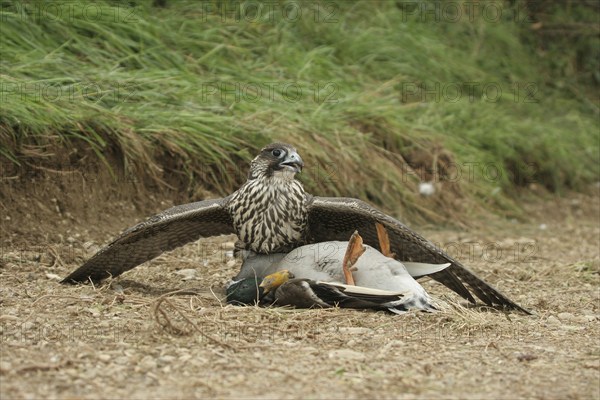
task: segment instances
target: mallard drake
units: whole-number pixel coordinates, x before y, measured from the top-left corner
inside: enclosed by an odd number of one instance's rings
[[[227,303],[235,305],[265,305],[269,303],[267,299],[265,299],[264,288],[260,286],[263,280],[256,277],[250,277],[231,282],[226,288],[226,297]]]
[[[235,283],[228,287],[227,292],[229,302],[238,305],[252,304],[286,306],[292,306],[296,308],[329,308],[334,307],[360,309],[384,310],[399,314],[412,309],[420,309],[426,311],[432,311],[436,310],[435,306],[428,302],[417,304],[417,299],[412,292],[394,292],[332,282],[326,282],[295,278],[293,274],[286,270],[281,270],[264,278],[261,282],[255,277],[246,278]]]
[[[402,263],[392,258],[387,245],[387,236],[383,230],[380,240],[382,252],[363,244],[361,237],[356,231],[347,242],[324,242],[300,247],[286,254],[263,255],[247,254],[240,272],[231,283],[227,290],[228,301],[236,303],[251,303],[255,300],[264,303],[273,302],[278,305],[290,305],[302,308],[318,306],[323,307],[330,307],[336,304],[342,307],[383,309],[398,312],[413,308],[431,311],[435,309],[427,292],[414,278],[443,270],[451,264]],[[269,293],[274,299],[264,299]]]
[[[316,281],[309,279],[296,279],[288,270],[281,270],[264,278],[259,286],[262,290],[262,295],[265,296],[273,292],[272,303],[279,306],[292,306],[298,308],[311,308],[315,307],[328,308],[332,307],[381,310],[386,310],[397,314],[401,314],[411,309],[415,309],[432,312],[438,309],[430,301],[429,296],[420,296],[410,291],[402,292],[396,292],[340,283]]]

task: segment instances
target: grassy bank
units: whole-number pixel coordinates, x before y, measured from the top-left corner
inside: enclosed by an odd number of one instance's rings
[[[301,150],[309,165],[303,179],[310,191],[332,195],[349,195],[365,198],[390,210],[437,221],[471,203],[510,208],[515,187],[536,183],[553,191],[576,189],[599,179],[597,76],[585,74],[590,65],[577,66],[573,52],[560,53],[556,48],[543,49],[543,38],[528,39],[539,21],[532,19],[526,3],[481,2],[481,9],[469,15],[428,2],[290,2],[274,3],[137,1],[126,5],[108,2],[74,2],[52,7],[42,2],[3,3],[0,42],[2,105],[0,116],[0,157],[15,165],[50,164],[59,158],[80,169],[90,164],[90,156],[109,167],[107,153],[131,173],[169,185],[174,176],[189,188],[198,184],[222,194],[231,191],[244,179],[243,169],[257,149],[274,139],[292,142]],[[438,194],[423,203],[416,190],[419,181],[439,180]],[[596,21],[597,14],[560,10],[569,19]],[[583,52],[598,36],[593,32],[576,38]],[[596,65],[593,53],[586,62]]]

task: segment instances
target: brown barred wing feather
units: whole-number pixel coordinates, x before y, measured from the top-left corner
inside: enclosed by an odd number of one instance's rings
[[[176,248],[200,238],[235,233],[230,215],[226,208],[230,197],[218,199],[208,200],[186,204],[170,208],[125,231],[116,239],[97,253],[61,282],[70,283],[84,282],[90,280],[97,281],[110,277],[116,277],[142,263],[156,257],[162,253]]]
[[[307,195],[308,211],[308,221],[307,242],[312,243],[335,240],[347,240],[356,229],[362,237],[365,244],[378,248],[379,244],[376,227],[376,222],[380,223],[387,229],[390,241],[391,249],[397,260],[430,263],[436,264],[451,263],[448,268],[430,275],[434,279],[446,286],[474,304],[473,294],[483,301],[486,305],[499,305],[529,313],[483,280],[459,262],[453,259],[442,250],[397,220],[383,213],[364,202],[353,198],[335,198],[315,197]]]

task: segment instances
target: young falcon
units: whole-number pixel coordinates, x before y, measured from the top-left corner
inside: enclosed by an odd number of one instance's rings
[[[303,169],[303,161],[293,146],[283,143],[273,143],[263,148],[258,156],[252,160],[247,181],[234,193],[224,198],[208,200],[172,207],[127,230],[69,275],[61,282],[70,283],[101,280],[110,276],[115,277],[167,251],[201,238],[227,234],[237,234],[240,248],[260,254],[288,252],[304,244],[338,240],[343,242],[357,229],[367,245],[377,246],[378,240],[375,223],[380,223],[389,233],[391,249],[398,260],[436,264],[451,263],[448,268],[428,275],[475,304],[474,294],[486,304],[526,311],[433,244],[400,222],[360,200],[351,198],[330,198],[313,196],[305,192],[302,185],[294,176]]]

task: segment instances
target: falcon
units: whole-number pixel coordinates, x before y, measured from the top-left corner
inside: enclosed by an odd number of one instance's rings
[[[391,251],[399,261],[438,264],[451,263],[448,268],[428,275],[472,303],[476,303],[475,296],[489,306],[498,306],[528,312],[435,245],[399,221],[364,202],[355,198],[320,197],[307,194],[296,176],[304,166],[303,160],[292,145],[282,143],[273,143],[263,148],[251,162],[247,181],[236,191],[227,197],[196,202],[172,207],[128,229],[64,279],[63,283],[98,281],[110,277],[116,277],[140,264],[168,251],[198,239],[227,234],[237,234],[236,249],[262,254],[285,253],[306,244],[330,241],[345,241],[358,229],[366,245],[378,247],[377,223],[388,231]]]

